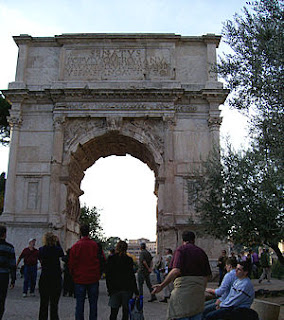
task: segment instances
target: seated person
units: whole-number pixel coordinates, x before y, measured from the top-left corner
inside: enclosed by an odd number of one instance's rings
[[[228,318],[235,309],[240,308],[247,308],[249,309],[253,301],[254,297],[254,289],[250,279],[248,278],[249,266],[247,263],[242,261],[237,265],[236,272],[237,280],[233,284],[228,295],[225,300],[221,302],[219,306],[217,306],[215,310],[208,312],[204,317],[205,320],[215,320],[224,319]]]
[[[206,291],[207,293],[214,294],[218,298],[207,301],[205,304],[203,315],[204,316],[209,312],[215,310],[216,310],[216,306],[218,306],[221,302],[225,300],[228,295],[233,284],[237,279],[236,272],[236,268],[237,262],[230,258],[226,259],[226,263],[225,267],[227,272],[224,277],[223,279],[220,287],[216,289],[207,288]]]

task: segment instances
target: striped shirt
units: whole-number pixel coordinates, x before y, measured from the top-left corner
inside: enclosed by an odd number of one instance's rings
[[[6,273],[11,274],[11,284],[14,284],[16,279],[16,264],[15,251],[13,245],[12,245],[4,240],[5,239],[0,239],[0,273]]]
[[[221,302],[220,307],[225,308],[231,307],[246,308],[250,308],[251,305],[253,301],[255,295],[254,293],[254,289],[250,279],[247,277],[243,279],[237,279],[232,286],[229,294],[225,300]]]

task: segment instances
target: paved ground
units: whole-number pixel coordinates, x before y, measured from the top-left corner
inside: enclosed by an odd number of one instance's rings
[[[19,279],[16,284],[15,288],[13,290],[9,290],[6,302],[6,309],[3,320],[37,320],[38,316],[39,302],[39,295],[37,290],[35,297],[22,298],[22,279]],[[166,320],[166,313],[167,305],[159,302],[149,303],[147,301],[150,297],[146,286],[144,290],[145,294],[144,315],[146,320]],[[75,300],[74,298],[65,297],[61,297],[59,307],[60,320],[74,320]],[[109,316],[108,298],[106,291],[105,281],[101,280],[100,283],[99,310],[98,320],[108,320]],[[257,280],[253,280],[254,286],[256,291],[260,289],[277,290],[284,290],[284,281],[272,279],[271,284],[267,284],[265,280],[262,284],[258,284]],[[279,297],[277,298],[269,298],[268,300],[282,305],[281,314],[278,320],[284,320],[284,297]],[[209,283],[208,287],[216,288],[217,283]],[[88,320],[88,306],[86,302],[86,310],[85,319]],[[161,294],[157,296],[160,300],[162,298]]]
[[[18,280],[14,289],[13,290],[9,290],[6,302],[6,309],[4,315],[3,320],[38,320],[39,300],[39,294],[36,290],[36,297],[32,297],[22,298],[22,280]],[[144,315],[146,320],[165,320],[166,316],[167,304],[157,302],[149,303],[146,301],[151,298],[147,288],[145,286],[144,291]],[[74,320],[75,302],[75,298],[65,297],[61,296],[59,304],[59,310],[60,320]],[[109,320],[110,309],[108,306],[108,297],[106,291],[105,280],[100,280],[100,290],[98,312],[98,320]],[[86,310],[85,319],[88,320],[88,305],[86,300],[85,308]],[[162,295],[158,295],[158,299],[162,299]],[[117,318],[120,319],[121,315]]]

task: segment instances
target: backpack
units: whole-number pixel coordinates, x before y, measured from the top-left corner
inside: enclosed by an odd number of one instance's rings
[[[130,320],[144,320],[143,309],[143,296],[141,296],[137,299],[130,299],[129,304],[129,310]]]

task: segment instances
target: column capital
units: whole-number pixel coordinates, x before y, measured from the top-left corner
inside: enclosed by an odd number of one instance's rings
[[[208,126],[213,129],[219,129],[219,126],[220,128],[222,122],[222,118],[220,117],[209,117],[207,121],[208,122]]]
[[[22,122],[22,118],[20,112],[21,111],[15,110],[10,110],[10,116],[7,117],[7,119],[11,128],[19,128],[21,126]]]
[[[65,122],[65,116],[57,115],[58,116],[54,116],[53,121],[53,125],[55,130],[62,130],[62,127]]]

